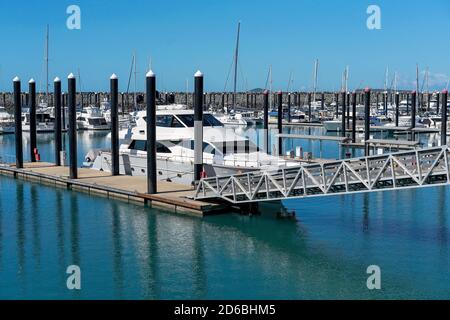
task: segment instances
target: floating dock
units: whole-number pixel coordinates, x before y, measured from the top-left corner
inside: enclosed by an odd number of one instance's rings
[[[69,179],[69,167],[63,166],[56,166],[52,163],[40,162],[24,163],[24,169],[18,169],[13,165],[0,165],[0,174],[53,186],[60,187],[102,196],[137,204],[144,204],[165,209],[173,212],[197,216],[205,216],[219,213],[230,207],[219,204],[190,199],[194,194],[194,190],[193,186],[186,185],[170,182],[158,181],[158,193],[150,195],[146,193],[147,189],[147,184],[146,177],[121,175],[112,177],[111,173],[84,168],[78,168],[78,179]]]

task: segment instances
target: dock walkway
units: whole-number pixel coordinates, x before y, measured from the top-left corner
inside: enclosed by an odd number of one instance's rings
[[[158,181],[158,193],[153,195],[146,194],[147,186],[146,176],[128,176],[124,175],[114,176],[107,172],[84,168],[78,168],[78,179],[69,179],[69,167],[57,166],[51,163],[41,162],[35,162],[33,163],[25,163],[23,169],[18,169],[13,165],[0,165],[0,174],[11,176],[25,180],[38,182],[49,185],[61,187],[116,199],[139,204],[145,204],[166,209],[174,212],[199,216],[203,216],[219,212],[225,209],[223,205],[202,201],[193,200],[194,189],[193,186],[186,185],[170,182]]]

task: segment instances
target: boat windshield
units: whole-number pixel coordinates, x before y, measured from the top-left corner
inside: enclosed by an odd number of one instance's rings
[[[204,114],[203,117],[203,126],[208,127],[223,126],[223,124],[211,114]],[[178,118],[188,127],[194,127],[194,115],[190,114],[186,114],[184,115],[177,115]]]

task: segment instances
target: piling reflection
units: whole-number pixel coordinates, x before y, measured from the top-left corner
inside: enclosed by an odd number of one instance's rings
[[[112,238],[113,260],[114,284],[115,284],[116,295],[119,299],[123,298],[124,277],[123,272],[123,264],[122,257],[123,253],[122,236],[122,225],[120,217],[120,212],[118,208],[118,204],[115,202],[111,202],[112,227],[111,234]]]
[[[65,236],[64,215],[64,211],[63,194],[61,190],[57,189],[55,192],[55,208],[56,242],[56,247],[57,255],[58,267],[60,278],[61,283],[64,283],[65,268],[66,264],[65,251]]]
[[[442,253],[446,256],[448,249],[448,231],[447,224],[446,197],[446,193],[447,189],[444,187],[439,187],[437,191],[438,192],[437,211],[437,237],[443,248]]]
[[[363,222],[363,232],[365,233],[369,233],[369,208],[370,210],[369,199],[370,195],[367,193],[365,193],[362,195],[363,199]]]
[[[26,275],[26,268],[25,270],[26,263],[25,259],[26,257],[25,252],[26,232],[25,227],[25,223],[24,190],[24,185],[21,183],[16,183],[16,197],[17,201],[16,208],[16,238],[17,252],[18,266],[17,270],[22,292],[25,293],[26,291],[26,281],[25,283]]]
[[[79,240],[80,242],[79,233],[79,212],[78,197],[74,194],[70,194],[70,223],[71,255],[71,263],[79,266],[81,265],[81,261],[79,247]]]
[[[36,268],[40,269],[41,263],[41,247],[40,230],[40,226],[41,222],[39,216],[39,198],[37,190],[38,186],[33,183],[30,187],[30,200],[31,209],[30,207],[31,215],[32,235],[33,255],[35,262]]]

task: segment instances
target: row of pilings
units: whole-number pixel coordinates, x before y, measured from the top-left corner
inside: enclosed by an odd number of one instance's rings
[[[314,95],[316,101],[323,101],[327,106],[334,101],[339,101],[342,93],[328,92],[319,92],[315,94],[308,92],[283,92],[281,96],[282,103],[286,105],[289,104],[293,106],[307,106],[309,102],[314,100]],[[160,105],[163,104],[184,104],[191,108],[194,106],[194,93],[172,92],[160,92],[156,91],[156,103]],[[118,105],[121,111],[126,112],[135,110],[135,106],[145,108],[146,93],[135,93],[118,92]],[[241,108],[262,110],[264,102],[264,92],[250,93],[240,92],[236,94],[236,105]],[[90,105],[100,106],[102,102],[111,100],[111,96],[110,92],[77,92],[75,97],[77,106],[86,107]],[[203,100],[204,106],[216,108],[232,107],[233,93],[227,92],[205,92]],[[371,97],[371,104],[385,102],[391,104],[395,104],[395,92],[386,93],[381,91],[373,90]],[[431,101],[437,93],[418,93],[418,104],[422,110],[427,111],[430,107]],[[0,94],[0,105],[5,106],[8,110],[12,110],[14,103],[13,92],[4,92]],[[412,106],[412,92],[408,91],[400,91],[399,96],[400,100],[405,100]],[[269,96],[269,103],[271,107],[278,106],[279,93],[275,92]],[[29,93],[23,91],[20,96],[22,106],[28,106],[30,100]],[[364,95],[363,91],[356,91],[356,98],[357,104],[364,105]],[[48,106],[54,106],[55,100],[55,96],[53,92],[48,94]],[[37,93],[38,104],[47,100],[45,93]],[[68,97],[68,93],[62,92],[63,105],[67,105]],[[353,93],[347,93],[347,102],[350,95]]]

